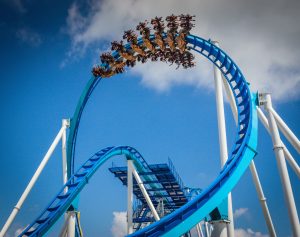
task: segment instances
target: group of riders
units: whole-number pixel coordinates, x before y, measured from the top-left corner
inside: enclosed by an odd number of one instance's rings
[[[148,60],[154,61],[158,61],[158,60],[170,63],[171,65],[175,63],[177,67],[189,68],[195,66],[194,57],[188,50],[186,41],[186,37],[194,26],[194,16],[188,15],[181,15],[177,16],[173,15],[166,17],[166,25],[161,17],[156,17],[151,20],[151,23],[154,34],[151,34],[151,31],[147,21],[141,22],[137,25],[136,29],[140,34],[141,38],[132,30],[125,31],[123,37],[129,44],[124,45],[123,41],[113,41],[111,44],[111,49],[117,52],[118,56],[113,56],[111,52],[102,53],[100,57],[102,64],[93,68],[92,73],[97,77],[99,76],[103,78],[111,77],[115,74],[122,73],[125,71],[124,66],[133,67],[137,61],[144,63]],[[167,30],[165,33],[166,26]]]

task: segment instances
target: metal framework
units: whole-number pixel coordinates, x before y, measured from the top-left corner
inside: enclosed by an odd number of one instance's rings
[[[190,188],[184,185],[171,160],[168,158],[168,163],[158,164],[147,164],[148,170],[147,172],[142,171],[138,172],[139,179],[132,179],[130,173],[133,173],[133,170],[137,171],[131,160],[128,160],[129,165],[120,167],[113,164],[109,171],[115,175],[128,190],[128,197],[129,204],[133,203],[132,193],[134,194],[135,200],[134,205],[128,205],[127,213],[128,223],[128,232],[129,234],[151,224],[156,221],[155,215],[159,215],[159,219],[173,212],[191,200],[202,191],[200,188]],[[205,218],[206,222],[215,223],[221,221],[224,223],[228,223],[226,212],[228,208],[217,207]],[[203,236],[201,224],[200,223],[196,225],[196,230],[198,233],[198,237]],[[140,187],[141,182],[143,184],[147,195],[142,190]],[[150,206],[155,207],[155,214],[151,210]],[[128,184],[132,182],[132,186]]]
[[[165,212],[169,213],[172,212],[188,202],[188,194],[179,176],[171,165],[171,161],[169,161],[169,165],[167,164],[154,164],[148,165],[149,171],[145,172],[138,172],[138,175],[143,178],[143,183],[145,187],[154,206],[158,205],[161,198],[164,200],[164,204]],[[123,185],[127,185],[127,167],[113,167],[109,168],[110,172],[111,172],[121,181]],[[133,192],[136,197],[145,205],[147,204],[145,199],[135,178],[133,181]]]
[[[161,18],[155,17],[151,22],[154,31],[153,35],[146,23],[141,23],[136,27],[142,37],[137,36],[133,31],[125,31],[124,38],[128,43],[124,45],[120,42],[113,42],[112,47],[113,52],[101,54],[102,63],[93,69],[93,76],[87,84],[81,96],[73,117],[70,121],[64,120],[60,130],[42,161],[2,229],[0,233],[0,237],[4,236],[45,166],[58,143],[62,140],[63,187],[40,215],[22,232],[19,236],[41,236],[47,233],[60,217],[65,214],[66,222],[60,235],[74,237],[76,232],[80,235],[78,208],[74,202],[88,181],[104,162],[117,155],[124,155],[128,161],[128,179],[125,183],[128,187],[128,208],[132,208],[132,193],[136,194],[142,203],[147,203],[156,222],[134,232],[132,226],[134,219],[128,217],[128,235],[133,236],[179,236],[188,232],[191,228],[196,227],[200,237],[203,233],[200,223],[229,196],[228,215],[232,224],[230,193],[248,167],[250,167],[270,236],[276,236],[275,231],[265,198],[253,160],[256,155],[257,137],[257,123],[259,118],[271,135],[275,154],[292,230],[293,236],[300,236],[300,230],[299,219],[287,168],[286,159],[296,174],[300,177],[300,169],[297,163],[281,140],[279,129],[299,154],[300,150],[300,144],[299,140],[273,108],[270,94],[252,94],[248,83],[239,68],[231,58],[213,42],[193,35],[189,33],[193,26],[193,16],[187,15],[173,16],[166,17],[167,31]],[[140,153],[133,148],[128,146],[110,147],[101,150],[91,157],[75,172],[74,167],[74,154],[79,124],[85,106],[94,89],[101,80],[123,72],[125,66],[134,66],[137,61],[144,63],[149,59],[169,62],[187,68],[195,66],[193,61],[194,57],[191,52],[201,54],[214,64],[215,70],[216,96],[218,115],[219,138],[221,154],[220,153],[222,168],[220,174],[212,184],[190,200],[185,195],[185,191],[177,179],[178,190],[174,186],[170,189],[162,184],[170,185],[170,179],[166,178],[163,169],[167,167],[152,167],[154,171],[149,167]],[[232,150],[228,153],[227,149],[223,107],[222,81],[232,109],[237,126],[236,139]],[[176,210],[161,218],[158,213],[164,213],[173,206]],[[206,235],[214,234],[206,222],[204,222]],[[233,225],[229,225],[228,231],[229,237],[233,236]],[[170,202],[161,202],[156,199],[157,195]],[[215,224],[215,229],[219,228],[223,234],[223,227]],[[66,130],[70,126],[68,139],[66,139]],[[265,108],[267,116],[261,111],[260,106]],[[136,185],[140,188],[142,195],[136,190]],[[129,210],[128,215],[133,216]]]

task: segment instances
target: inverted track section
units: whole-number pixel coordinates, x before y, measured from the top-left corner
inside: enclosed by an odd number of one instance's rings
[[[196,36],[188,35],[186,39],[191,49],[199,53],[207,58],[215,65],[219,68],[227,80],[234,95],[238,112],[238,125],[236,135],[236,139],[227,161],[219,175],[214,182],[205,189],[191,201],[186,204],[161,220],[134,233],[130,236],[180,236],[188,231],[198,223],[226,198],[229,192],[233,189],[256,154],[257,140],[257,124],[256,101],[256,96],[252,96],[248,84],[237,65],[233,61],[225,52],[208,41]]]
[[[185,233],[198,223],[226,198],[228,194],[234,187],[241,177],[256,154],[257,136],[256,96],[252,96],[248,84],[241,71],[231,58],[226,53],[216,46],[209,40],[205,40],[197,36],[189,35],[186,38],[189,49],[201,54],[208,59],[219,68],[227,80],[234,95],[238,112],[238,125],[236,135],[236,139],[227,161],[219,175],[213,183],[191,201],[159,221],[132,234],[131,236],[179,236]],[[44,211],[20,236],[41,236],[47,232],[58,219],[68,208],[87,182],[96,171],[106,160],[115,155],[125,154],[131,156],[134,161],[141,165],[140,155],[134,148],[124,147],[109,147],[97,153],[86,162],[74,175],[70,177],[71,170],[69,174],[70,179]],[[71,123],[71,129],[68,141],[68,163],[74,168],[74,152],[76,141],[76,137],[81,116],[85,106],[93,90],[101,78],[99,77],[93,77],[88,83],[81,97]],[[121,57],[117,51],[111,54],[118,61]],[[139,45],[143,43],[143,39],[138,40]],[[131,48],[131,44],[127,44],[125,48]],[[64,194],[64,188],[68,188],[68,192]],[[149,39],[154,40],[154,36]]]

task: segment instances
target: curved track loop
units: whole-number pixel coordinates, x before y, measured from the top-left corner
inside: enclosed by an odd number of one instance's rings
[[[228,194],[234,187],[241,177],[256,154],[257,140],[257,126],[256,97],[252,96],[248,84],[237,65],[233,61],[225,52],[208,41],[196,36],[188,35],[187,40],[191,49],[201,54],[207,58],[220,69],[222,73],[228,81],[235,98],[238,112],[238,124],[236,140],[227,161],[219,175],[214,182],[196,197],[194,199],[161,220],[134,233],[130,236],[180,236],[188,231],[198,223],[226,198]]]
[[[185,233],[199,222],[226,198],[229,192],[233,189],[256,154],[257,138],[257,128],[256,97],[252,96],[246,80],[238,67],[226,53],[208,41],[196,36],[189,35],[186,39],[190,48],[206,57],[215,65],[219,68],[227,80],[235,97],[238,113],[238,123],[236,139],[227,161],[219,175],[214,182],[190,202],[180,208],[159,221],[132,234],[131,236],[179,236]],[[20,236],[40,236],[48,231],[51,227],[68,208],[90,178],[101,164],[111,156],[123,154],[132,155],[132,153],[124,147],[112,148],[112,147],[103,150],[90,159],[73,175],[48,207],[39,218],[24,231]],[[78,128],[82,112],[93,90],[101,78],[96,78],[91,78],[82,94],[71,123],[71,130],[68,139],[68,163],[73,169],[74,165],[74,152]],[[64,187],[68,187],[68,194],[63,194]],[[116,59],[119,57],[118,53],[114,51],[113,55]],[[139,159],[133,159],[139,164]],[[30,231],[33,226],[34,230]],[[129,43],[126,47],[130,47]]]

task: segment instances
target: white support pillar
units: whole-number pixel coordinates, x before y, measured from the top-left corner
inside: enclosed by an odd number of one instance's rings
[[[143,195],[154,217],[156,221],[160,220],[160,218],[156,211],[156,210],[145,188],[143,183],[136,170],[132,162],[133,161],[129,162],[128,163],[128,164],[131,168],[134,176],[140,189],[141,189]]]
[[[63,179],[63,183],[64,185],[67,181],[67,171],[68,173],[67,166],[67,145],[66,141],[67,131],[65,130],[62,136],[62,167]],[[65,219],[67,230],[66,229],[67,235],[69,237],[75,237],[75,230],[76,220],[75,213],[72,211],[65,213]],[[68,119],[63,119],[62,121],[62,125],[67,127],[68,129],[70,126],[70,120]],[[67,186],[64,191],[65,193],[68,191]]]
[[[299,220],[296,207],[292,189],[284,156],[283,148],[276,122],[276,121],[271,110],[272,108],[272,103],[270,94],[265,94],[266,103],[265,101],[265,107],[268,113],[268,117],[269,125],[273,143],[274,148],[273,149],[276,156],[277,164],[279,171],[281,179],[284,194],[290,220],[292,228],[293,236],[300,236],[300,229]]]
[[[202,229],[200,224],[199,222],[196,226],[197,236],[200,237],[204,237]]]
[[[66,140],[67,132],[65,129],[62,135],[62,166],[63,180],[63,184],[66,184],[67,180],[67,147]],[[68,119],[63,119],[62,122],[62,126],[66,126],[64,127],[68,128],[70,127],[70,120]],[[67,192],[67,190],[64,191]]]
[[[205,227],[206,237],[210,237],[208,226],[208,222],[206,220],[204,224],[205,224]]]
[[[257,172],[256,168],[254,164],[254,161],[252,160],[250,165],[250,169],[252,174],[253,181],[255,185],[256,190],[261,204],[262,209],[267,226],[269,233],[271,237],[275,237],[277,236],[275,230],[271,217],[269,211],[262,187]]]
[[[226,131],[225,121],[224,108],[224,106],[222,88],[222,75],[220,71],[217,66],[214,66],[214,79],[215,83],[216,99],[217,110],[218,124],[219,140],[220,148],[220,152],[221,168],[223,167],[226,162],[228,158]],[[230,222],[228,225],[228,237],[234,237],[234,226],[233,219],[232,204],[232,200],[231,193],[229,193],[227,198],[228,202],[228,218]],[[218,42],[214,42],[215,45],[219,47]]]
[[[238,113],[236,105],[234,96],[230,87],[226,79],[223,75],[223,74],[221,75],[223,84],[227,98],[228,98],[231,109],[233,114],[233,118],[234,118],[236,125],[238,122]]]
[[[132,206],[133,198],[133,186],[132,169],[132,165],[129,165],[129,163],[132,163],[132,160],[127,160],[128,165],[127,170],[127,188],[128,186],[127,193],[127,233],[129,234],[133,233],[133,210]]]
[[[227,224],[227,235],[228,237],[232,237],[236,236],[234,234],[234,224],[233,213],[232,200],[232,196],[231,191],[228,195],[228,218],[230,222],[230,223]]]
[[[218,123],[219,142],[220,146],[220,152],[221,168],[223,167],[227,160],[228,156],[227,145],[226,130],[225,121],[224,106],[222,88],[222,79],[220,70],[215,66],[214,67],[214,79],[215,83],[216,99]],[[218,42],[213,43],[217,46],[218,46]]]
[[[293,132],[290,129],[282,119],[273,108],[270,108],[270,110],[272,113],[277,123],[280,130],[281,130],[284,135],[296,150],[297,150],[298,154],[300,154],[300,142]]]
[[[50,158],[59,142],[62,137],[65,130],[66,130],[67,126],[63,125],[54,140],[39,166],[30,181],[20,198],[13,210],[2,229],[0,233],[0,237],[3,237],[9,228],[16,216],[20,210],[24,202],[35,184],[40,175]]]
[[[68,219],[71,217],[66,215],[67,216],[67,220],[65,221],[63,226],[59,235],[59,237],[66,237],[68,224]]]
[[[300,180],[300,168],[299,166],[289,151],[283,143],[282,142],[283,148],[283,149],[285,157],[290,165],[291,167],[294,171]]]
[[[65,130],[62,135],[62,171],[63,185],[65,185],[67,181],[67,149],[66,138],[67,134],[66,130]],[[65,221],[65,225],[64,223],[66,233],[67,233],[68,223],[66,222],[70,221],[70,217],[66,212],[64,215]],[[70,121],[66,119],[63,119],[62,122],[62,126],[70,127]],[[68,189],[68,187],[65,187],[64,192],[65,193],[67,193]]]
[[[288,150],[283,142],[281,140],[281,144],[282,144],[285,157],[289,163],[291,167],[299,178],[300,178],[300,168],[295,160]],[[261,109],[257,107],[258,117],[270,135],[272,135],[271,134],[268,121],[266,116],[264,114]]]
[[[69,217],[70,217],[68,221],[67,232],[67,237],[75,237],[75,229],[76,219],[74,211],[71,211],[67,213]]]
[[[267,203],[259,178],[258,174],[256,169],[254,160],[252,160],[249,166],[255,186],[257,193],[258,197],[260,201],[263,213],[268,229],[269,233],[271,237],[276,237],[276,233],[268,207]],[[229,100],[234,119],[236,124],[238,123],[238,113],[233,94],[226,79],[225,79],[223,75],[222,76],[223,83],[225,90],[226,94]]]
[[[205,237],[204,236],[202,228],[201,223],[198,223],[197,225],[200,231],[201,237]]]
[[[200,233],[200,230],[198,225],[196,225],[197,236],[200,237],[202,237]]]

